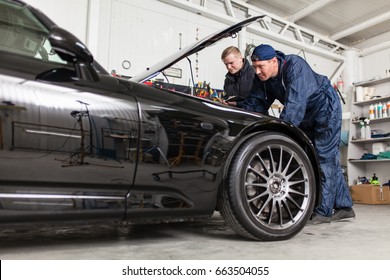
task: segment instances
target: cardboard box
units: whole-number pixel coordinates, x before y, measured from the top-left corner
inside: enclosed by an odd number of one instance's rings
[[[352,198],[354,203],[363,204],[390,204],[389,186],[383,186],[367,184],[362,184],[358,185],[353,185],[350,189]]]

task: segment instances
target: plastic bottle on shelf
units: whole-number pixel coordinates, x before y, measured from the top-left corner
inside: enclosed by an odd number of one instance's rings
[[[387,113],[389,117],[390,115],[390,101],[388,101],[387,104],[386,108],[387,106]]]
[[[384,103],[382,109],[382,116],[383,118],[387,118],[388,116],[387,108],[387,104]]]
[[[378,103],[375,103],[374,106],[374,119],[378,118]]]
[[[366,129],[364,125],[361,125],[360,132],[360,139],[366,139]]]
[[[382,108],[383,110],[383,105],[380,101],[378,104],[378,118],[382,118],[383,117],[382,113],[383,115]]]
[[[371,120],[375,118],[374,109],[374,105],[371,104],[369,107],[369,117]]]
[[[367,139],[371,139],[371,129],[369,123],[367,123],[365,127],[365,138]]]

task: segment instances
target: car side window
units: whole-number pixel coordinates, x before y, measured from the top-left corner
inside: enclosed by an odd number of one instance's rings
[[[0,51],[12,53],[29,57],[45,61],[67,64],[67,62],[63,60],[53,51],[49,41],[47,39],[50,31],[40,22],[36,18],[27,7],[13,3],[1,1],[0,4]]]

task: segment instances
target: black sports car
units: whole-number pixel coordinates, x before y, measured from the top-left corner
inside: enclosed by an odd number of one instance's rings
[[[171,67],[176,62],[240,31],[242,27],[256,21],[259,17],[250,18],[209,36],[180,51],[169,59],[128,80],[112,76],[97,63],[85,45],[71,34],[57,26],[41,12],[20,1],[0,0],[0,224],[32,222],[87,220],[115,220],[129,223],[176,222],[208,217],[219,211],[231,228],[244,237],[257,240],[281,240],[291,238],[304,227],[320,197],[320,173],[316,154],[308,138],[297,128],[276,118],[235,109],[214,101],[191,94],[143,84],[150,77]]]

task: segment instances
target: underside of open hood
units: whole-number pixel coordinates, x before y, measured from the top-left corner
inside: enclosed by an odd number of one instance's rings
[[[222,39],[232,36],[234,36],[243,28],[254,22],[255,22],[264,17],[266,15],[251,17],[228,27],[214,33],[184,48],[179,51],[168,57],[144,71],[131,78],[130,80],[136,82],[142,82],[147,80],[154,75],[159,72],[163,71],[182,59],[191,55],[203,49],[216,43]]]

